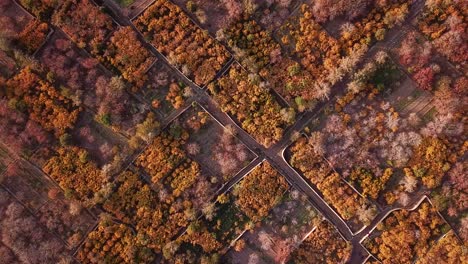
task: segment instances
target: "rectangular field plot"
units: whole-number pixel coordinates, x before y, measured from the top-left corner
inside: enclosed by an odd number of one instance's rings
[[[9,167],[4,176],[2,184],[17,199],[30,210],[34,213],[40,223],[44,225],[48,230],[55,233],[66,242],[71,249],[83,238],[94,221],[91,215],[76,201],[64,196],[61,190],[47,177],[37,168],[26,161],[20,159]]]
[[[449,230],[449,227],[440,216],[435,208],[425,199],[416,209],[411,211],[405,210],[394,211],[370,235],[363,243],[366,248],[379,260],[385,262],[412,262],[425,256],[431,246]]]
[[[280,203],[273,208],[268,216],[261,222],[260,226],[246,233],[236,241],[233,246],[224,257],[226,263],[247,263],[250,258],[260,259],[259,263],[283,263],[289,255],[293,249],[297,247],[319,222],[319,216],[317,212],[307,200],[305,195],[296,190],[290,189],[282,198]]]
[[[109,218],[104,218],[99,221],[98,225],[93,231],[89,233],[84,243],[77,253],[76,258],[83,263],[98,263],[106,261],[112,263],[130,263],[137,259],[144,263],[151,263],[156,259],[155,255],[148,246],[148,245],[139,239],[131,226],[116,222]]]
[[[43,129],[39,124],[28,118],[27,114],[21,112],[8,106],[8,101],[5,99],[0,99],[0,140],[5,144],[2,148],[7,146],[13,152],[18,155],[28,156],[28,157],[32,155],[36,149],[45,144],[51,143],[52,139],[52,135]],[[0,171],[2,166],[0,165]]]
[[[352,244],[342,238],[334,226],[324,219],[305,239],[292,253],[287,262],[288,264],[311,263],[345,263],[350,260],[352,248]]]
[[[96,110],[97,101],[96,95],[101,88],[103,82],[108,82],[109,76],[99,64],[97,60],[90,57],[80,49],[60,30],[56,30],[44,47],[37,55],[41,63],[47,67],[51,71],[50,75],[57,81],[64,86],[63,92],[66,96],[91,108]]]
[[[279,2],[280,1],[263,1],[257,0],[250,2],[237,1],[235,2],[216,2],[204,0],[173,0],[177,4],[186,12],[213,35],[220,30],[224,29],[236,22],[239,17],[248,16],[253,16],[262,26],[271,31],[280,26],[296,7],[300,1],[296,0]],[[238,10],[239,12],[232,12],[231,10]],[[243,14],[240,13],[242,9]]]
[[[60,31],[58,29],[39,54],[40,61],[47,66],[51,72],[50,77],[60,84],[60,93],[77,104],[87,106],[95,115],[95,119],[101,123],[129,137],[135,134],[135,129],[136,125],[144,121],[148,113],[147,106],[133,98],[126,90],[128,86],[122,79],[114,76],[100,64],[98,60],[89,56],[81,50]]]
[[[99,6],[95,5],[92,0],[73,0],[75,1],[61,2],[56,2],[56,8],[52,16],[52,23],[63,30],[76,44],[79,48],[83,48],[92,54],[98,54],[100,46],[104,43],[105,40],[116,27],[116,25],[110,16],[104,13]]]
[[[63,241],[50,232],[20,204],[13,199],[11,195],[2,188],[0,188],[0,216],[1,214],[0,223],[3,229],[0,229],[0,248],[2,244],[9,248],[13,254],[23,263],[48,263],[73,262],[70,252],[65,246]]]
[[[250,72],[258,74],[271,84],[269,85],[284,98],[292,106],[301,111],[305,109],[305,105],[297,104],[296,101],[305,100],[310,101],[319,97],[307,91],[311,90],[313,83],[312,76],[297,62],[291,59],[286,55],[282,53],[281,47],[272,37],[269,32],[263,29],[255,20],[249,19],[243,19],[233,24],[223,31],[223,37],[229,46],[236,51],[235,56],[239,63],[249,70]]]
[[[48,191],[55,186],[40,170],[29,163],[19,158],[14,164],[10,165],[4,175],[4,178],[2,184],[22,203],[34,212],[36,211],[48,201]]]
[[[258,75],[250,74],[237,63],[232,65],[226,73],[220,78],[208,85],[209,92],[217,102],[221,110],[233,117],[236,122],[256,140],[265,147],[269,147],[281,139],[285,129],[295,121],[295,113],[294,109],[283,106],[281,99],[277,98],[273,92],[269,90],[261,80]]]
[[[12,162],[13,162],[16,157],[13,153],[11,153],[5,145],[0,142],[0,175],[5,171],[10,164]]]
[[[176,240],[167,246],[175,246],[175,251],[172,255],[163,255],[169,261],[186,261],[192,257],[200,258],[203,256],[226,253],[230,246],[244,234],[247,230],[252,229],[255,224],[260,222],[268,216],[276,206],[280,203],[282,198],[288,190],[289,186],[284,178],[267,162],[263,162],[242,179],[239,183],[235,185],[231,191],[222,194],[217,198],[217,202],[206,207],[202,211],[203,215],[189,225],[185,233]]]
[[[141,97],[147,104],[152,106],[159,116],[162,119],[168,116],[176,110],[182,108],[187,105],[187,98],[193,94],[191,88],[172,71],[170,67],[165,65],[164,63],[156,62],[154,66],[148,71],[147,76],[148,81],[136,94]]]
[[[376,207],[349,186],[337,172],[334,172],[332,168],[322,156],[314,148],[314,144],[310,144],[308,139],[304,137],[296,141],[292,147],[288,151],[287,155],[290,165],[298,170],[307,181],[318,189],[326,202],[343,218],[349,226],[351,230],[355,232],[361,229],[365,225],[369,224],[376,214]]]
[[[422,90],[433,93],[438,90],[441,85],[440,81],[443,80],[442,84],[448,82],[447,78],[451,79],[454,82],[459,79],[463,79],[463,70],[454,66],[435,49],[434,45],[416,30],[408,30],[404,32],[403,36],[395,41],[392,47],[392,55],[404,68],[415,82],[417,87]]]
[[[21,31],[25,28],[28,23],[34,19],[34,18],[27,13],[23,11],[19,5],[13,0],[3,0],[0,9],[0,13],[3,19],[2,22],[5,23],[1,30],[5,37],[13,37],[20,34]]]
[[[160,52],[167,57],[168,61],[186,75],[190,79],[199,86],[203,86],[209,83],[228,61],[230,56],[227,50],[207,33],[190,20],[190,19],[178,6],[167,0],[156,1],[134,20],[134,23],[138,29],[151,44]]]
[[[50,189],[48,193],[48,200],[36,213],[40,223],[42,223],[45,227],[59,236],[62,240],[66,242],[68,247],[72,249],[76,247],[91,229],[95,221],[94,217],[78,202],[65,197],[63,193],[56,186],[54,189]]]
[[[120,134],[115,132],[108,127],[94,120],[92,114],[84,111],[78,120],[75,128],[71,133],[71,143],[80,147],[86,150],[92,160],[96,162],[99,167],[101,167],[107,164],[112,164],[117,159],[124,163],[129,155],[132,153],[127,142],[127,139]]]
[[[130,83],[135,86],[134,90],[142,87],[146,80],[146,73],[154,62],[156,61],[156,57],[149,51],[137,37],[137,33],[130,25],[125,27],[120,27],[114,31],[104,46],[102,53],[98,54],[97,56],[106,67]]]
[[[468,241],[466,230],[464,223],[466,220],[464,201],[468,186],[465,181],[466,175],[466,162],[463,157],[460,157],[458,161],[451,168],[441,182],[441,186],[431,191],[430,198],[437,209],[449,223],[453,229],[454,233],[465,242]]]
[[[169,175],[181,165],[188,162],[192,162],[196,163],[197,171],[200,170],[202,175],[210,181],[212,186],[218,188],[235,174],[252,161],[254,157],[253,153],[249,150],[236,138],[226,130],[203,109],[199,105],[194,105],[176,119],[158,136],[153,141],[147,149],[140,155],[136,161],[136,165],[144,170],[154,184],[158,184],[165,177]]]
[[[139,236],[146,237],[146,243],[148,247],[152,248],[155,253],[161,253],[163,247],[175,237],[196,217],[197,213],[195,206],[192,200],[197,198],[198,193],[191,194],[196,187],[195,181],[202,181],[190,171],[183,171],[184,175],[181,175],[165,188],[154,187],[148,184],[143,176],[131,170],[127,170],[119,175],[116,182],[117,187],[115,191],[103,205],[104,210],[114,216],[123,223],[134,227],[134,232]]]
[[[0,31],[7,42],[5,44],[3,50],[12,55],[16,49],[15,46],[21,51],[31,55],[40,48],[46,39],[48,34],[51,30],[48,24],[40,21],[27,13],[13,0],[3,0],[0,6],[0,15],[2,19],[2,27]],[[8,43],[10,41],[13,43]]]
[[[236,173],[249,164],[254,159],[254,154],[238,139],[234,136],[203,109],[197,105],[195,105],[183,113],[178,119],[180,125],[189,132],[189,137],[187,141],[186,150],[189,156],[210,170],[211,173],[217,176],[222,176],[222,182],[226,181],[232,177]]]
[[[418,264],[422,264],[441,263],[445,262],[452,263],[464,263],[468,261],[468,254],[464,245],[455,234],[452,230],[445,234],[444,234],[442,238],[438,239],[434,245],[432,245],[425,255],[418,258],[415,263]]]
[[[434,45],[435,49],[461,70],[466,70],[466,65],[468,46],[466,42],[466,37],[463,33],[466,27],[466,7],[463,2],[451,1],[449,2],[438,2],[425,5],[423,10],[415,20],[414,24],[419,31]],[[452,23],[449,21],[459,21],[461,22]]]

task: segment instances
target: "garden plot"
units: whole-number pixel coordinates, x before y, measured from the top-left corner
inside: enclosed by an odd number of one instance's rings
[[[253,16],[258,23],[262,25],[262,27],[271,32],[272,32],[281,26],[293,13],[300,5],[304,1],[296,0],[282,1],[278,0],[274,1],[262,1],[256,0],[257,8]]]
[[[386,262],[391,261],[412,262],[419,258],[423,257],[434,243],[447,232],[451,229],[440,216],[435,208],[426,200],[421,203],[418,207],[411,211],[405,210],[400,210],[392,212],[370,235],[364,242],[364,246],[380,261]]]
[[[102,82],[108,82],[108,77],[96,59],[90,57],[76,46],[61,30],[56,30],[42,50],[36,55],[39,59],[50,71],[49,78],[53,78],[63,85],[61,92],[66,96],[72,98],[75,102],[84,104],[94,110],[97,104],[96,95],[102,87]]]
[[[223,195],[220,201],[204,210],[204,216],[189,225],[185,233],[176,240],[166,245],[169,250],[170,254],[165,254],[164,257],[167,262],[172,263],[179,261],[186,261],[190,259],[209,259],[216,255],[218,259],[220,255],[225,253],[229,245],[243,234],[249,222],[248,217],[235,205],[235,199],[231,193]]]
[[[245,231],[253,228],[256,223],[259,223],[271,213],[271,209],[275,207],[280,201],[289,187],[284,178],[270,166],[268,162],[264,162],[258,166],[233,187],[232,191],[222,194],[217,198],[217,202],[206,207],[203,211],[203,216],[190,224],[185,233],[176,240],[167,245],[167,254],[164,254],[164,258],[170,262],[185,261],[194,257],[198,259],[202,258],[209,259],[226,253],[229,247],[234,245]]]
[[[301,137],[291,147],[287,149],[286,158],[294,169],[295,168],[308,183],[317,188],[323,198],[344,220],[353,232],[357,232],[370,223],[377,213],[377,207],[351,187],[342,177],[338,172],[334,171],[325,158],[314,149],[315,144],[310,141],[307,137]]]
[[[26,114],[10,107],[7,100],[3,99],[0,102],[0,140],[13,152],[19,155],[27,156],[28,157],[32,155],[36,149],[45,144],[50,144],[52,141],[52,135],[46,131],[37,123],[29,119]]]
[[[352,249],[352,244],[343,238],[332,224],[325,220],[317,225],[317,226],[292,253],[287,263],[291,264],[300,263],[326,263],[330,264],[335,263],[345,263],[350,260]]]
[[[364,49],[360,48],[355,49],[352,56],[345,56],[344,47],[341,46],[339,41],[328,34],[313,18],[311,14],[310,6],[306,4],[302,4],[298,10],[275,32],[275,38],[279,41],[285,53],[300,63],[293,67],[289,67],[287,73],[291,76],[291,80],[298,79],[297,82],[288,82],[286,86],[280,90],[281,94],[289,94],[294,96],[294,100],[300,109],[306,109],[314,106],[314,101],[327,99],[331,91],[331,87],[343,78],[346,73],[352,69],[353,65],[357,63],[365,51]],[[345,57],[347,61],[347,67],[341,65]],[[304,75],[307,78],[297,78]],[[304,73],[299,73],[302,68]]]
[[[465,180],[466,162],[462,155],[447,173],[442,182],[441,186],[433,190],[430,196],[434,205],[440,212],[448,222],[449,222],[457,236],[461,238],[464,242],[468,241],[468,233],[464,223],[466,220],[464,201],[468,187]]]
[[[201,170],[201,174],[210,183],[207,187],[219,188],[239,171],[254,159],[254,154],[249,150],[234,136],[220,125],[217,121],[198,105],[194,105],[176,119],[163,131],[161,135],[157,136],[149,146],[136,161],[137,167],[141,167],[149,177],[154,184],[157,184],[175,170],[178,172],[177,168],[187,163],[195,163],[196,165],[194,169],[197,173]],[[172,161],[167,164],[167,160]]]
[[[228,114],[248,133],[263,146],[268,147],[279,141],[282,137],[285,129],[294,123],[295,119],[295,113],[294,109],[284,107],[275,95],[257,75],[251,74],[236,63],[232,65],[226,73],[220,78],[208,85],[209,92],[216,101],[221,109]]]
[[[33,212],[35,212],[48,201],[47,193],[54,185],[41,171],[26,161],[18,159],[15,163],[11,164],[4,174],[4,178],[2,183],[20,202],[26,206]]]
[[[235,0],[236,1],[224,2],[216,2],[204,0],[197,0],[193,1],[183,0],[175,0],[174,2],[177,4],[203,27],[207,29],[211,34],[215,35],[218,31],[226,28],[231,24],[236,22],[241,17],[254,15],[256,20],[264,27],[269,30],[273,30],[282,24],[296,7],[300,1],[295,0],[291,1],[264,1],[256,0],[248,2]]]
[[[161,119],[163,119],[167,117],[176,110],[186,106],[188,98],[193,94],[190,87],[174,73],[170,67],[161,62],[157,62],[147,73],[148,82],[144,87],[138,90],[137,95],[141,96],[142,98],[147,104],[152,106],[158,114]]]
[[[405,18],[409,11],[409,3],[405,1],[383,3],[369,11],[367,15],[347,25],[343,30],[342,34],[336,38],[332,36],[318,23],[322,20],[317,18],[323,9],[312,4],[304,3],[275,33],[276,39],[281,40],[281,44],[288,53],[299,61],[304,68],[311,74],[314,81],[311,90],[309,85],[301,91],[300,97],[295,100],[327,99],[331,92],[331,88],[349,74],[363,58],[373,44],[384,39],[387,30],[397,25]],[[387,19],[394,16],[394,12],[399,15],[394,19]]]
[[[98,171],[103,171],[105,175],[110,176],[115,175],[115,173],[130,162],[128,161],[133,154],[135,149],[130,148],[127,138],[109,128],[93,119],[93,114],[87,111],[82,111],[74,128],[70,132],[59,138],[59,140],[48,146],[39,147],[34,154],[29,159],[32,163],[42,168],[52,159],[58,159],[57,162],[73,162],[77,167],[67,168],[76,172],[82,170],[81,166],[90,163],[93,168],[91,171],[83,172],[84,174],[78,173],[79,177],[75,180],[84,176],[94,175]],[[53,175],[62,178],[64,171],[57,172]],[[77,157],[81,160],[71,160],[73,156]],[[62,181],[56,179],[58,182]]]
[[[28,212],[22,205],[17,202],[2,188],[0,188],[0,216],[1,214],[0,223],[3,229],[0,229],[0,235],[1,243],[10,249],[13,254],[22,262],[37,263],[47,263],[74,262],[70,256],[70,252],[66,247],[63,242],[39,223],[37,219]]]
[[[395,43],[392,49],[392,54],[400,63],[405,69],[414,81],[418,90],[414,92],[415,96],[412,95],[402,102],[404,114],[415,113],[428,123],[437,110],[443,114],[452,108],[453,104],[446,107],[440,107],[441,102],[440,98],[444,98],[452,93],[459,94],[463,93],[463,87],[465,86],[466,78],[444,58],[439,55],[431,43],[424,38],[419,32],[413,30],[409,30],[401,41]],[[440,108],[447,108],[445,110]]]
[[[238,240],[234,246],[224,257],[228,263],[246,263],[251,259],[260,259],[259,263],[283,263],[289,255],[293,249],[297,247],[303,240],[315,227],[319,221],[319,216],[317,212],[307,200],[307,197],[296,190],[290,189],[283,197],[280,203],[273,208],[268,216],[254,229],[247,232]]]
[[[77,202],[64,195],[56,185],[40,170],[26,161],[19,158],[14,164],[10,165],[4,176],[2,184],[15,198],[28,208],[48,230],[57,234],[65,241],[66,241],[71,248],[75,246],[87,232],[94,220],[88,212]]]
[[[209,83],[230,59],[230,55],[228,51],[205,31],[198,27],[183,11],[180,7],[167,0],[154,2],[142,13],[133,21],[138,30],[142,33],[146,40],[165,56],[172,65],[178,69],[197,85],[204,86]],[[157,23],[159,27],[154,27]]]
[[[134,229],[130,226],[114,221],[108,217],[107,218],[103,217],[100,220],[96,228],[90,232],[81,247],[76,254],[76,258],[81,262],[90,263],[108,261],[112,263],[120,263],[125,262],[130,263],[136,259],[146,263],[152,263],[156,257],[149,247],[136,236]]]
[[[76,44],[80,48],[82,48],[94,55],[98,54],[101,47],[109,36],[117,27],[117,26],[113,19],[91,0],[77,0],[70,3],[56,3],[58,9],[52,14],[52,23],[63,30]],[[83,17],[89,18],[84,20]]]
[[[100,123],[93,120],[93,115],[87,112],[83,112],[80,117],[74,129],[71,134],[71,143],[84,149],[88,152],[91,159],[96,162],[99,167],[102,167],[107,164],[112,164],[116,159],[125,163],[125,161],[131,153],[126,138]]]
[[[22,10],[20,6],[18,6],[14,0],[3,0],[0,5],[0,9],[1,19],[3,25],[1,30],[5,37],[14,37],[18,35],[26,26],[29,22],[35,19],[27,13]]]
[[[189,131],[189,138],[187,142],[186,149],[188,154],[201,164],[209,169],[212,174],[221,177],[223,183],[228,180],[244,167],[248,165],[255,157],[254,153],[250,150],[226,128],[219,123],[208,113],[197,104],[183,113],[178,119],[183,127]],[[200,128],[198,122],[202,123]]]
[[[213,35],[220,30],[227,27],[230,23],[234,21],[242,12],[241,7],[241,1],[232,1],[235,2],[239,2],[233,4],[233,13],[229,12],[228,7],[224,4],[222,2],[218,2],[206,0],[197,0],[193,1],[187,0],[173,0],[178,5],[187,13],[200,24],[205,28]]]
[[[464,263],[468,260],[468,254],[464,245],[452,230],[442,236],[437,240],[435,244],[431,246],[427,253],[417,259],[415,263],[418,264],[428,264],[436,262],[437,263],[443,262]]]
[[[441,56],[431,43],[420,33],[418,31],[409,29],[410,30],[405,31],[404,37],[395,42],[391,48],[393,57],[397,60],[412,77],[421,89],[429,91],[435,90],[434,89],[436,82],[440,77],[445,75],[455,78],[460,76],[459,70],[455,68],[447,62],[447,59]]]
[[[21,53],[24,52],[30,55],[34,54],[44,43],[50,31],[49,25],[34,18],[28,14],[13,0],[4,0],[0,5],[0,10],[2,27],[1,31],[2,35],[7,41],[2,49],[13,55],[15,48],[13,48],[11,44],[13,44],[18,47],[21,52],[15,56],[17,58],[26,55]]]
[[[286,54],[282,54],[281,46],[274,40],[270,33],[262,28],[255,20],[248,18],[244,18],[238,20],[223,31],[222,38],[233,51],[238,62],[251,72],[257,74],[266,80],[273,89],[287,101],[290,106],[293,106],[301,111],[304,111],[304,106],[296,103],[295,98],[310,99],[304,96],[304,90],[311,89],[312,81],[312,76],[297,62],[289,58]]]
[[[109,198],[103,204],[103,209],[111,215],[123,223],[133,227],[134,231],[137,235],[146,237],[146,245],[156,253],[161,253],[162,248],[172,239],[178,235],[188,225],[189,221],[195,219],[197,213],[193,199],[197,198],[192,195],[192,191],[196,185],[196,180],[200,181],[203,179],[195,178],[200,175],[187,174],[191,172],[183,171],[184,175],[178,174],[173,182],[171,182],[166,186],[161,187],[148,184],[145,176],[139,173],[134,168],[130,168],[119,175],[116,180],[116,189]],[[195,193],[195,195],[205,195],[202,193]]]
[[[467,44],[465,31],[466,25],[466,17],[465,6],[463,2],[452,1],[448,2],[426,2],[423,10],[415,20],[413,23],[415,26],[447,60],[456,65],[456,68],[466,73],[466,66],[468,45]]]
[[[91,109],[95,114],[98,121],[130,137],[135,134],[134,130],[136,125],[144,121],[148,113],[148,107],[136,100],[126,92],[127,86],[120,77],[112,77],[106,69],[100,65],[98,60],[90,57],[77,48],[61,31],[57,31],[39,54],[40,59],[51,71],[47,77],[54,79],[61,84],[60,89],[61,94],[72,100],[77,104],[82,104]]]
[[[12,162],[15,160],[16,156],[12,153],[9,150],[4,144],[0,142],[0,175],[5,171],[10,164]]]
[[[41,223],[49,230],[57,234],[64,241],[66,241],[67,245],[70,249],[76,248],[81,241],[91,229],[95,221],[94,216],[75,200],[65,197],[65,194],[60,191],[58,187],[55,187],[48,190],[48,201],[35,213]]]
[[[156,62],[156,58],[143,44],[138,38],[137,32],[131,26],[126,26],[124,27],[120,27],[112,33],[109,39],[105,43],[101,53],[97,54],[97,58],[109,69],[116,74],[121,76],[132,85],[132,90],[136,90],[142,87],[147,79],[146,77],[146,73],[152,65]]]

